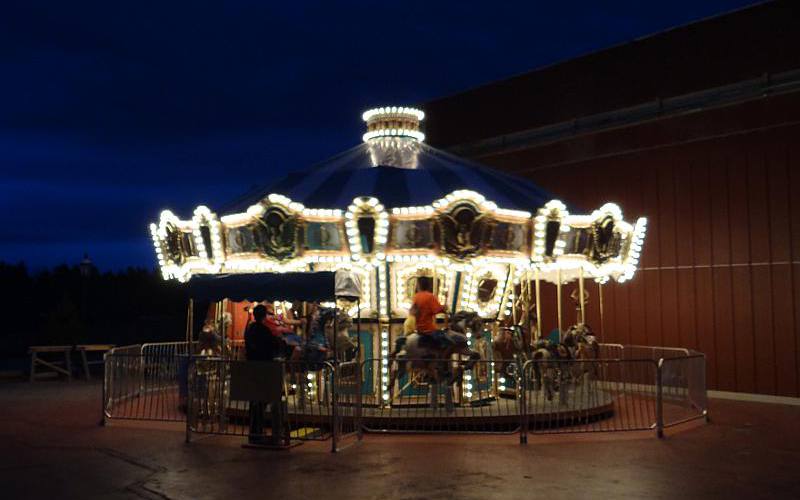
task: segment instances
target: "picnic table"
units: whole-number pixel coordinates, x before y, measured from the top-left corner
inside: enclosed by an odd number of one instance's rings
[[[34,381],[37,373],[36,369],[40,366],[53,372],[59,373],[67,376],[67,380],[71,382],[71,357],[72,345],[56,345],[54,346],[29,346],[29,353],[31,356],[30,382]],[[50,353],[63,354],[63,361],[59,360],[45,360],[39,356],[46,353]]]
[[[116,346],[113,344],[80,344],[75,346],[75,350],[80,353],[85,376],[87,381],[91,379],[89,368],[90,364],[104,364],[103,355]],[[100,359],[90,360],[87,359],[87,353],[101,353]]]
[[[102,364],[104,359],[94,360],[89,360],[86,353],[105,353],[116,346],[112,344],[80,344],[75,346],[69,345],[37,346],[29,346],[29,353],[31,357],[30,382],[33,382],[36,378],[38,367],[57,373],[66,375],[68,381],[72,380],[71,352],[74,350],[80,353],[82,365],[86,380],[91,380],[89,365],[94,364]],[[63,360],[48,360],[42,359],[41,355],[50,353],[63,354]]]

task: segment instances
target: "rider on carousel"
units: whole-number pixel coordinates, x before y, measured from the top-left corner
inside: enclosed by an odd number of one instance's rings
[[[325,334],[325,324],[327,317],[321,307],[315,303],[307,303],[308,313],[310,317],[310,326],[307,339],[303,338],[301,330],[306,324],[306,318],[296,319],[292,309],[285,309],[283,314],[277,314],[272,303],[266,303],[267,313],[266,321],[273,331],[279,332],[281,338],[286,346],[286,359],[293,360],[298,360],[304,357],[312,361],[320,361],[324,360],[329,347]]]
[[[413,299],[411,307],[409,311],[409,316],[415,318],[417,333],[423,337],[431,341],[441,347],[445,347],[448,341],[444,331],[436,328],[435,319],[435,315],[440,313],[447,314],[444,308],[439,302],[436,297],[432,292],[432,286],[433,282],[431,277],[424,276],[420,276],[417,280],[416,292]]]
[[[269,330],[273,336],[277,337],[283,341],[286,347],[285,359],[291,358],[293,351],[299,348],[302,343],[302,339],[295,331],[294,326],[298,326],[302,324],[304,320],[295,320],[276,313],[273,303],[267,301],[262,303],[266,309],[266,316],[262,322]]]

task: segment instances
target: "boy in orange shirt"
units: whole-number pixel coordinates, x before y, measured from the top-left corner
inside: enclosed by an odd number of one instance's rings
[[[417,282],[417,291],[413,299],[412,305],[409,314],[415,318],[417,332],[421,335],[435,339],[438,344],[442,345],[444,340],[444,335],[440,335],[435,324],[435,315],[439,313],[446,313],[443,307],[432,292],[432,278],[428,277],[418,277]]]

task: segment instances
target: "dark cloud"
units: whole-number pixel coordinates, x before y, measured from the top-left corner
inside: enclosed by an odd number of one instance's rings
[[[358,142],[361,132],[359,112],[370,105],[419,102],[518,73],[749,3],[741,0],[651,2],[305,2],[285,3],[233,0],[223,2],[39,1],[5,2],[0,15],[0,219],[0,259],[27,259],[39,264],[79,258],[80,248],[92,246],[98,260],[110,266],[151,263],[145,225],[165,206],[184,211],[202,202],[217,207],[256,184],[263,184],[289,170],[301,168]]]

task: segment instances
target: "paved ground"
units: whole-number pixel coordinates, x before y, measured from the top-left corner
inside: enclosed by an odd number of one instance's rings
[[[800,407],[712,400],[712,425],[688,425],[658,441],[652,433],[600,434],[577,436],[531,436],[528,446],[519,446],[516,436],[392,436],[368,435],[361,444],[331,455],[328,443],[309,443],[284,453],[242,449],[238,438],[209,437],[184,445],[182,425],[116,424],[99,428],[99,385],[79,382],[4,383],[0,384],[0,485],[2,498],[311,498],[442,499],[529,498],[537,496],[551,498],[799,498],[800,490]]]

